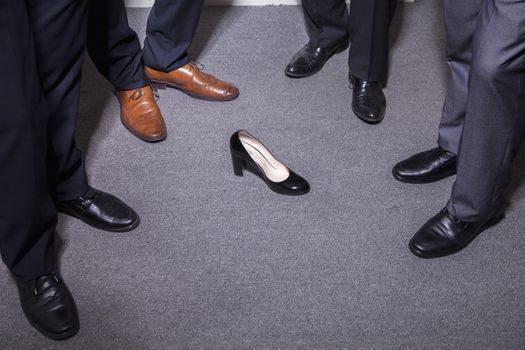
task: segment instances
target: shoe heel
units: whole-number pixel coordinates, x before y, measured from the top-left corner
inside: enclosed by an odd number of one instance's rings
[[[158,82],[152,81],[151,84],[151,86],[159,90],[166,90],[167,86],[165,83]]]
[[[346,41],[340,44],[339,45],[336,49],[335,52],[335,54],[338,54],[344,52],[349,46],[350,41],[348,40],[346,40]]]
[[[236,176],[242,177],[244,172],[245,166],[245,161],[241,158],[237,156],[232,153],[231,155],[232,157],[233,171]]]

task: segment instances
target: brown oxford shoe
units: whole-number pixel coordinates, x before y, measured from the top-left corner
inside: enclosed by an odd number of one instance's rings
[[[152,142],[156,142],[164,140],[167,136],[166,127],[161,113],[157,105],[153,91],[149,85],[135,90],[116,91],[120,103],[121,115],[121,120],[124,125],[132,134],[145,141]]]
[[[192,97],[205,100],[214,101],[229,101],[239,97],[239,92],[238,88],[231,84],[220,80],[210,74],[205,73],[193,62],[191,62],[178,69],[168,72],[164,72],[156,70],[150,67],[145,66],[145,72],[149,79],[161,88],[167,86],[178,89]]]

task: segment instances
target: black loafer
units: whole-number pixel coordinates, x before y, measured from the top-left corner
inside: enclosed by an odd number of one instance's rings
[[[496,224],[504,218],[504,213],[495,216],[485,221],[473,222],[463,222],[451,214],[445,208],[427,222],[413,237],[409,243],[409,249],[415,255],[422,258],[437,258],[446,256],[458,252],[463,249],[483,231],[488,228]]]
[[[139,217],[135,211],[119,199],[112,195],[90,187],[87,193],[70,201],[57,203],[57,210],[63,212],[79,219],[91,226],[103,230],[113,232],[125,232],[130,231],[137,227],[140,221]]]
[[[310,76],[320,71],[330,57],[337,53],[343,52],[349,45],[349,40],[347,39],[331,47],[327,48],[315,47],[309,44],[303,47],[300,51],[295,54],[290,62],[285,69],[285,73],[288,77],[297,78],[302,78]]]
[[[253,136],[246,131],[240,130],[232,135],[230,139],[230,147],[233,164],[234,174],[237,176],[243,176],[245,170],[247,170],[263,179],[269,188],[276,193],[287,195],[301,195],[310,192],[310,186],[306,180],[292,171],[273,156],[264,145]]]
[[[418,184],[435,182],[455,174],[456,172],[456,155],[455,155],[439,147],[419,153],[395,165],[392,170],[393,177],[401,182]]]
[[[353,111],[356,116],[363,121],[370,124],[375,124],[379,123],[384,119],[386,107],[386,100],[380,82],[365,81],[350,75],[350,86],[353,91],[352,108]]]
[[[19,291],[21,305],[25,315],[33,327],[49,338],[56,340],[63,340],[73,336],[79,331],[79,319],[75,303],[71,294],[58,273],[53,272],[33,280],[27,281],[16,280]]]

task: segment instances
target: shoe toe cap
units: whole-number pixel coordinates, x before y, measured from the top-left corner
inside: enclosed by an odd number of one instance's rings
[[[293,172],[291,172],[289,178],[285,181],[285,185],[287,188],[289,193],[292,194],[305,194],[309,192],[310,190],[310,185],[305,179]]]

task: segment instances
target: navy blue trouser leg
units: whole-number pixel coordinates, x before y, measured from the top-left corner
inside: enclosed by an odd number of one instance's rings
[[[142,50],[136,33],[129,27],[125,5],[123,0],[89,0],[89,8],[87,41],[88,53],[101,74],[113,84],[117,90],[132,90],[146,85],[150,83],[143,70],[142,57]]]
[[[2,191],[0,198],[0,249],[3,261],[14,275],[20,278],[29,279],[48,273],[54,268],[54,240],[56,221],[56,211],[49,193],[46,178],[47,125],[49,113],[42,91],[35,58],[34,38],[25,1],[0,1],[0,45],[3,49],[0,59],[0,75],[2,79],[0,86],[0,184]]]
[[[150,13],[147,25],[147,36],[144,43],[143,54],[143,61],[145,65],[158,70],[168,72],[179,68],[189,62],[187,51],[193,39],[198,23],[204,2],[204,0],[156,0]]]
[[[50,110],[50,116],[48,124],[48,168],[50,172],[49,180],[55,199],[61,201],[70,200],[87,192],[88,186],[83,157],[75,144],[76,123],[79,104],[80,86],[80,78],[84,56],[87,24],[87,0],[27,0],[31,24],[35,38],[35,44],[36,56],[40,79],[45,97]]]

